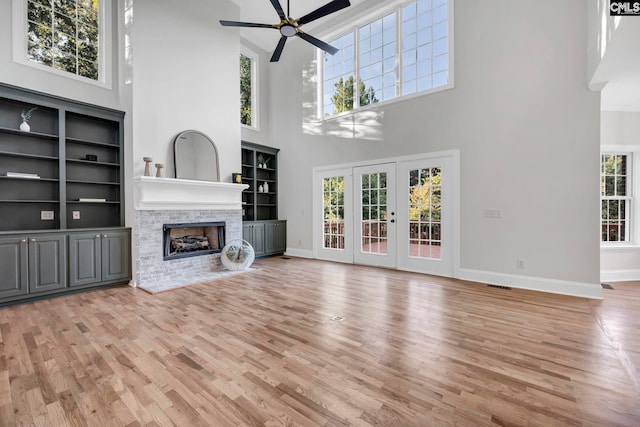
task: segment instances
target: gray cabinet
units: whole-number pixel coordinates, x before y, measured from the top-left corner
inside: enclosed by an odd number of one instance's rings
[[[265,237],[264,232],[265,228],[264,223],[260,222],[252,222],[243,224],[243,239],[251,244],[254,250],[256,257],[263,256],[265,255]]]
[[[265,222],[265,252],[271,254],[285,253],[286,247],[286,221]]]
[[[101,240],[102,282],[111,282],[126,279],[130,279],[131,275],[131,256],[130,252],[131,248],[129,231],[109,231],[102,234]]]
[[[58,291],[67,287],[66,248],[66,236],[55,234],[31,234],[0,237],[0,295],[0,299],[12,299],[33,294]]]
[[[80,287],[129,279],[131,274],[130,249],[130,234],[128,231],[110,230],[98,231],[93,232],[73,233],[69,235],[69,266],[70,274],[69,287]]]
[[[31,294],[64,289],[67,285],[67,281],[66,236],[58,234],[41,234],[29,236],[29,248],[28,253],[29,271],[29,293]]]
[[[131,275],[131,231],[127,228],[107,228],[82,231],[35,232],[26,234],[14,233],[0,233],[0,305],[8,303],[62,293],[76,289],[129,282]]]
[[[253,246],[256,257],[279,254],[286,252],[286,221],[282,220],[276,220],[274,221],[258,221],[248,222],[243,224],[243,238]]]
[[[0,276],[0,299],[18,296],[28,294],[28,248],[26,236],[13,236],[9,237],[0,237],[0,270],[2,273]]]

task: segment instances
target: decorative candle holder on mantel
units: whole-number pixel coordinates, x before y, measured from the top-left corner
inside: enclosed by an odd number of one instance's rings
[[[144,160],[145,164],[144,176],[149,176],[151,175],[150,168],[150,163],[154,160],[150,157],[143,157],[143,162]]]
[[[156,168],[156,177],[162,177],[162,173],[161,171],[164,166],[164,164],[158,163],[155,164]]]

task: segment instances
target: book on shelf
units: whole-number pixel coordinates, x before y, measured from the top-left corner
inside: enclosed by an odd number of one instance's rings
[[[81,202],[105,202],[108,201],[104,198],[79,198],[78,201]]]
[[[7,171],[9,172],[4,172],[3,171],[2,176],[8,177],[19,178],[36,179],[40,179],[40,176],[36,174],[31,173],[11,172]]]

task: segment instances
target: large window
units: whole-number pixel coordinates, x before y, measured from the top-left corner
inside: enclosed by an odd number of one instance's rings
[[[326,117],[397,97],[449,87],[451,83],[451,14],[449,0],[418,0],[399,7],[379,18],[357,26],[351,32],[329,42],[340,50],[335,56],[322,52],[323,76],[322,81],[323,107],[322,116]]]
[[[631,160],[631,154],[622,153],[603,153],[601,157],[601,218],[602,242],[630,242],[631,230],[631,216],[632,194],[630,186]]]
[[[106,63],[111,57],[111,0],[13,0],[12,6],[13,38],[13,61],[65,76],[104,86],[111,87],[110,65]]]
[[[27,0],[27,18],[28,32],[27,57],[31,61],[94,80],[99,80],[99,0]]]
[[[240,109],[241,124],[253,128],[257,128],[257,97],[256,95],[257,55],[243,48],[243,53],[240,54]]]

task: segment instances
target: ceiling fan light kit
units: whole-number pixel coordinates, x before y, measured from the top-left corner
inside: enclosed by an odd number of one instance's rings
[[[349,0],[334,0],[298,19],[292,19],[289,15],[289,3],[287,3],[287,12],[286,16],[281,6],[279,0],[270,0],[280,19],[280,23],[271,25],[267,24],[243,22],[220,20],[220,25],[226,26],[260,28],[267,28],[276,29],[280,32],[281,37],[271,58],[270,62],[276,62],[279,60],[285,45],[287,38],[297,36],[328,53],[334,56],[338,49],[304,32],[300,28],[301,26],[340,10],[350,6]]]

